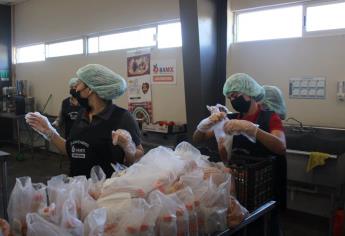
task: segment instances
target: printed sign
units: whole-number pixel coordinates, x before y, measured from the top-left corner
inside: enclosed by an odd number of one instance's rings
[[[176,60],[152,60],[151,65],[151,73],[152,83],[157,84],[176,84]]]

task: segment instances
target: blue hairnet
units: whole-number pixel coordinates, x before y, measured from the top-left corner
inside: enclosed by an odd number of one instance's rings
[[[76,85],[78,80],[78,78],[74,78],[76,77],[72,78],[71,78],[68,83],[70,88],[71,87],[72,87]]]
[[[89,64],[80,68],[76,73],[79,79],[83,82],[93,91],[100,97],[106,100],[111,100],[116,98],[124,94],[127,88],[127,83],[122,77],[106,67],[98,64]]]
[[[226,80],[226,81],[223,88],[223,92],[224,96],[226,96],[231,93],[234,92],[239,92],[251,97],[253,97],[256,101],[260,101],[264,98],[265,92],[264,88],[255,81],[252,77],[247,74],[243,73],[237,73],[232,75]]]
[[[265,109],[273,111],[279,115],[282,120],[284,120],[286,117],[286,106],[285,101],[283,95],[281,91],[278,87],[274,86],[264,85],[265,92],[265,96],[263,101],[263,105]]]

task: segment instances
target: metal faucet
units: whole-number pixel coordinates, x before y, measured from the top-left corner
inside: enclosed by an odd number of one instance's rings
[[[285,122],[289,122],[287,121],[292,120],[298,123],[299,125],[300,126],[292,129],[292,130],[296,132],[305,133],[314,133],[317,131],[312,127],[304,127],[302,123],[298,120],[292,117],[290,117],[286,119]]]
[[[296,119],[292,117],[290,117],[286,119],[285,122],[289,122],[287,121],[292,120],[298,123],[301,129],[303,129],[303,126],[302,122],[301,122]]]

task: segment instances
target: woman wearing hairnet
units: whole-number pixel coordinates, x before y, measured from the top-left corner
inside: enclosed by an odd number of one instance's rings
[[[69,137],[70,131],[73,125],[73,124],[77,117],[80,109],[81,108],[76,97],[76,93],[75,91],[78,80],[78,78],[72,78],[69,80],[70,96],[66,98],[62,101],[61,110],[60,110],[58,118],[53,122],[53,126],[57,128],[59,128],[64,131],[64,137],[67,138]]]
[[[285,101],[283,95],[281,91],[278,87],[274,86],[267,85],[263,85],[263,87],[265,91],[265,96],[263,100],[262,105],[263,109],[266,110],[273,111],[278,114],[281,119],[281,120],[285,120],[286,116],[286,106]]]
[[[37,131],[50,141],[62,152],[68,155],[71,161],[71,176],[84,175],[89,176],[91,168],[96,165],[100,165],[109,178],[113,172],[111,163],[122,163],[131,164],[138,160],[143,154],[143,149],[140,142],[140,132],[137,123],[128,111],[113,104],[112,100],[124,94],[127,87],[125,80],[119,75],[104,66],[96,64],[90,64],[80,68],[77,72],[78,82],[76,86],[76,97],[79,103],[83,108],[79,113],[67,140],[63,139],[50,124],[47,118],[37,113],[29,113],[26,117],[28,123]]]
[[[272,102],[266,102],[265,105],[269,110],[263,108],[261,104],[265,97],[265,89],[256,82],[253,78],[246,74],[242,73],[238,73],[230,76],[226,81],[223,88],[223,93],[230,101],[232,106],[238,113],[227,114],[229,120],[225,121],[224,128],[225,133],[233,135],[232,152],[238,152],[254,156],[262,157],[269,156],[276,156],[275,166],[274,179],[274,190],[276,198],[280,207],[284,209],[286,205],[286,165],[285,152],[286,148],[285,135],[283,130],[282,121],[275,111],[277,107],[276,105],[273,111]],[[225,118],[225,113],[214,114],[200,122],[197,129],[194,134],[193,138],[195,142],[199,142],[214,136],[214,134],[211,130],[212,126],[219,121]],[[274,233],[271,235],[279,235],[279,221],[276,221],[272,229]],[[276,216],[276,220],[278,220],[277,212],[275,212]]]
[[[265,97],[265,91],[263,87],[258,84],[255,80],[248,75],[243,73],[231,75],[226,81],[223,88],[223,93],[230,101],[233,107],[238,113],[233,113],[229,115],[230,120],[227,121],[224,126],[224,131],[229,134],[243,134],[241,135],[235,135],[233,143],[233,150],[243,150],[245,153],[257,156],[277,154],[275,155],[284,155],[286,150],[285,137],[281,120],[275,112],[269,111],[265,111],[262,107],[260,103]],[[212,119],[205,119],[199,123],[198,128],[195,132],[193,137],[194,141],[199,142],[214,136],[213,132],[208,130],[218,121],[224,118],[225,114],[218,114],[218,116],[213,115]]]

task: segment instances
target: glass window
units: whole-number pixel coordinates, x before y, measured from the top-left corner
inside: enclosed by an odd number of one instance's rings
[[[101,36],[99,38],[99,51],[120,50],[118,49],[136,48],[143,47],[154,46],[156,45],[155,36],[156,32],[156,28],[152,27],[154,28],[148,28],[135,31],[126,32],[107,35]]]
[[[158,39],[157,37],[158,44],[158,48],[160,48],[181,47],[182,45],[181,25],[180,21],[175,23],[173,23],[158,25]]]
[[[70,55],[83,54],[83,39],[79,39],[75,40],[56,43],[48,44],[46,46],[46,58],[53,57],[67,56]]]
[[[20,47],[16,49],[16,63],[23,63],[40,61],[44,61],[45,59],[45,48],[44,44],[38,44],[40,45],[36,45],[24,47]]]
[[[238,13],[237,18],[237,40],[238,42],[281,38],[302,37],[303,12],[303,8],[301,4],[297,6],[288,7],[271,9],[244,13]]]
[[[306,10],[306,32],[323,30],[340,29],[345,28],[345,2],[341,3],[337,3],[307,7]]]
[[[98,53],[99,51],[99,37],[90,37],[92,38],[88,38],[88,53]]]

